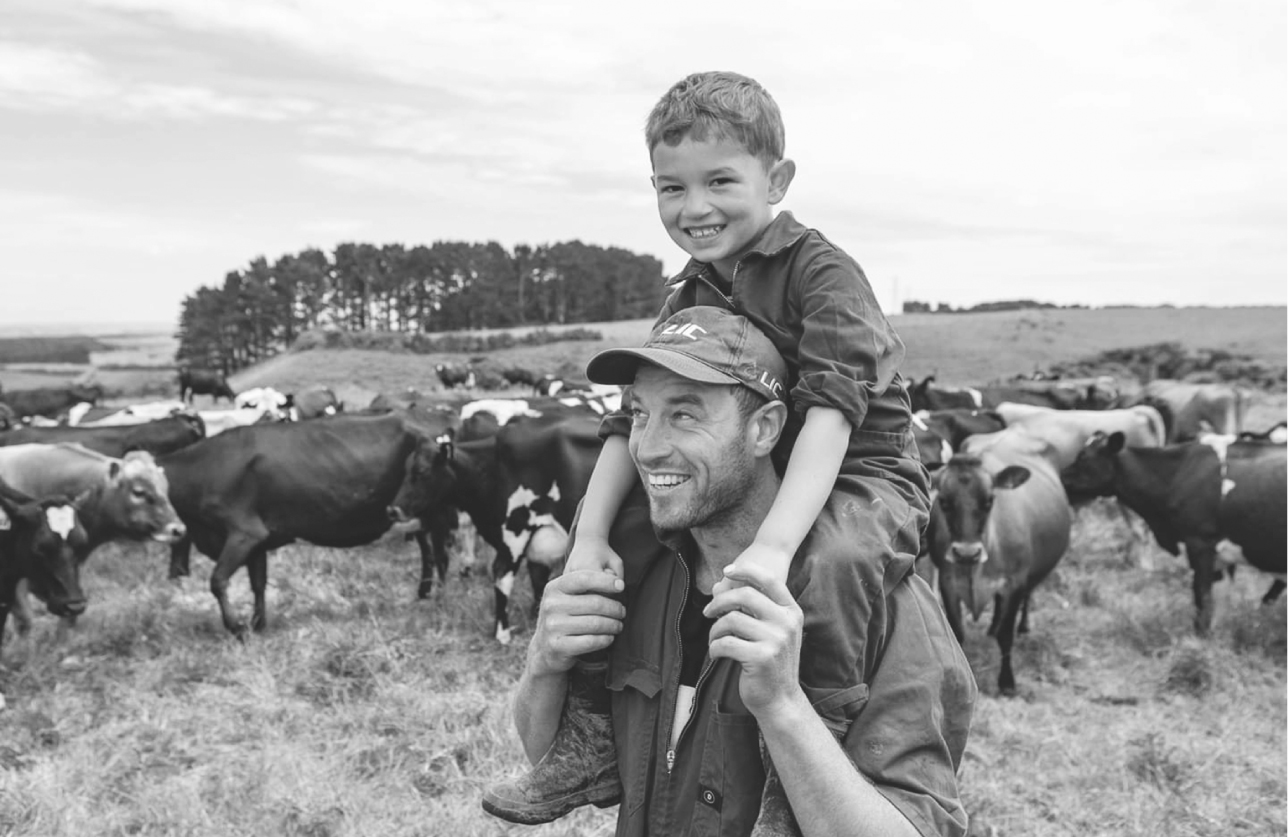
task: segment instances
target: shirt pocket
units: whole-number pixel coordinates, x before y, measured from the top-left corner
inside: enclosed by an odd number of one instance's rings
[[[765,777],[761,756],[759,727],[751,714],[714,711],[706,727],[692,824],[688,833],[694,837],[720,837],[749,834],[757,816]]]

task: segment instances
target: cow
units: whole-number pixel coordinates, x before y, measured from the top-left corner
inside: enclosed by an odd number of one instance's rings
[[[85,551],[88,536],[68,498],[61,496],[38,501],[0,480],[0,644],[2,644],[9,613],[13,609],[19,635],[29,632],[31,620],[19,592],[20,585],[25,584],[39,594],[51,612],[60,617],[75,617],[85,610],[85,598],[79,583],[79,553]]]
[[[6,431],[19,424],[19,418],[13,409],[3,402],[0,402],[0,432]]]
[[[1144,518],[1161,548],[1176,556],[1182,543],[1193,573],[1192,588],[1196,609],[1195,630],[1200,636],[1209,633],[1213,615],[1212,587],[1218,542],[1225,538],[1240,546],[1246,561],[1265,572],[1285,576],[1288,542],[1285,497],[1288,490],[1288,448],[1271,443],[1240,441],[1230,438],[1174,444],[1159,448],[1132,448],[1122,432],[1094,437],[1073,464],[1063,470],[1061,478],[1074,500],[1113,495]],[[1262,601],[1272,603],[1284,587],[1275,583]]]
[[[996,411],[961,408],[931,411],[919,415],[928,430],[948,443],[952,451],[958,450],[967,438],[973,435],[992,433],[1005,429],[1006,423]]]
[[[204,424],[207,438],[213,437],[232,428],[259,424],[289,421],[288,414],[272,408],[248,407],[219,410],[206,410],[198,411],[197,415]]]
[[[336,414],[343,411],[343,405],[339,400],[333,390],[326,386],[316,385],[292,395],[292,417],[297,420],[303,420]]]
[[[50,444],[67,443],[79,444],[107,456],[120,458],[130,451],[141,450],[156,455],[173,451],[202,439],[205,435],[205,425],[199,416],[182,414],[141,424],[98,426],[56,427],[41,428],[35,427],[18,428],[0,435],[0,447],[23,444],[38,443]]]
[[[960,643],[964,636],[960,612],[963,601],[977,621],[991,591],[994,609],[989,633],[996,636],[1001,658],[998,688],[1003,695],[1014,695],[1016,687],[1011,657],[1017,615],[1032,591],[1050,572],[1068,548],[1072,517],[1057,470],[1055,453],[1050,446],[1019,431],[1009,430],[970,438],[962,451],[935,472],[931,517],[927,535],[931,558],[939,572],[940,588],[949,622]]]
[[[542,380],[543,375],[525,367],[514,365],[501,367],[500,374],[508,384],[534,387]]]
[[[511,641],[508,605],[519,564],[526,558],[536,606],[554,567],[562,560],[577,503],[584,494],[602,443],[598,437],[599,417],[592,413],[573,414],[553,412],[538,416],[520,415],[499,429],[494,437],[459,443],[420,443],[409,467],[406,481],[388,510],[392,518],[404,519],[449,502],[469,514],[480,536],[497,551],[492,568],[495,602],[495,638],[504,645]]]
[[[170,575],[187,575],[191,545],[217,562],[209,581],[226,629],[243,641],[249,632],[246,623],[235,615],[226,595],[230,576],[246,565],[255,604],[249,629],[259,631],[267,626],[265,599],[268,552],[298,540],[328,547],[353,547],[368,544],[384,534],[391,526],[388,508],[403,481],[406,464],[420,439],[429,435],[401,411],[380,415],[339,415],[322,420],[293,423],[258,424],[234,429],[158,459],[169,479],[171,501],[188,528],[188,537],[172,548]],[[432,562],[423,534],[418,534],[425,576]],[[428,580],[422,575],[422,591]]]
[[[1160,410],[1167,422],[1169,444],[1194,440],[1203,432],[1222,434],[1238,434],[1242,428],[1244,405],[1242,395],[1236,388],[1226,384],[1200,384],[1168,379],[1158,379],[1145,384],[1133,402],[1153,405]]]
[[[953,456],[953,449],[946,439],[930,427],[920,414],[913,414],[911,419],[913,436],[921,462],[929,469],[933,469],[946,463]]]
[[[459,364],[441,363],[435,366],[435,371],[440,381],[445,388],[452,389],[458,387],[474,388],[475,384],[474,372],[471,367]]]
[[[188,407],[183,401],[161,401],[127,406],[119,409],[105,408],[97,408],[100,417],[76,422],[78,427],[100,427],[136,424],[142,424],[186,412]]]
[[[224,374],[215,370],[181,367],[178,373],[179,396],[186,404],[192,404],[195,394],[206,394],[211,396],[212,402],[217,403],[219,398],[226,398],[231,404],[237,395],[229,385]]]
[[[1288,421],[1280,421],[1268,429],[1261,431],[1253,431],[1245,430],[1239,432],[1237,439],[1245,441],[1257,441],[1283,445],[1288,443]]]
[[[1166,430],[1161,414],[1152,406],[1142,405],[1116,410],[1059,410],[1031,405],[1006,402],[997,406],[996,412],[1005,422],[1008,428],[1020,429],[1053,445],[1058,455],[1058,467],[1063,468],[1073,463],[1089,439],[1096,433],[1124,432],[1130,445],[1142,447],[1161,447],[1166,441]]]
[[[102,386],[73,384],[67,387],[55,387],[8,391],[2,397],[3,403],[7,405],[16,417],[20,419],[38,417],[54,419],[64,415],[72,407],[83,402],[93,405],[104,396]]]

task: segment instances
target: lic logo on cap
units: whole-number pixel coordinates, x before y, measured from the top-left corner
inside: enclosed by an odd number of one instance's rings
[[[676,335],[685,337],[691,340],[698,340],[697,333],[707,334],[707,330],[694,323],[682,324],[684,325],[677,324],[669,325],[663,330],[662,335]]]

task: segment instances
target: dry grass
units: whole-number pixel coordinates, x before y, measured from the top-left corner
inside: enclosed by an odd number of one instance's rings
[[[477,798],[490,779],[522,767],[506,706],[530,629],[527,585],[515,587],[516,644],[502,649],[489,639],[490,587],[485,578],[453,579],[428,602],[414,601],[417,564],[412,545],[389,536],[367,548],[343,552],[302,545],[282,549],[270,559],[269,630],[243,647],[225,635],[205,583],[211,562],[194,561],[195,577],[174,585],[164,579],[165,556],[159,548],[105,547],[86,568],[90,609],[66,645],[55,646],[53,618],[41,618],[29,644],[7,643],[0,680],[9,708],[0,714],[0,834],[24,837],[97,834],[186,835],[607,835],[612,831],[613,811],[589,810],[536,830],[510,826],[482,814]],[[1218,584],[1214,635],[1202,641],[1192,637],[1188,574],[1181,561],[1150,549],[1150,561],[1130,560],[1121,519],[1098,506],[1079,512],[1072,551],[1033,598],[1032,633],[1017,640],[1015,662],[1020,695],[1008,700],[996,695],[997,651],[981,625],[968,624],[966,648],[983,690],[961,779],[976,835],[1214,835],[1285,833],[1285,606],[1259,607],[1266,578],[1244,567],[1233,582]],[[250,609],[244,574],[236,577],[232,594],[243,613]]]

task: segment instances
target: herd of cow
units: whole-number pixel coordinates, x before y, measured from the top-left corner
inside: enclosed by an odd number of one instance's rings
[[[288,398],[270,389],[234,394],[222,379],[190,377],[180,381],[184,401],[135,406],[74,426],[19,426],[0,432],[0,638],[10,608],[21,632],[31,624],[23,588],[45,601],[50,611],[69,620],[85,609],[78,569],[95,547],[111,539],[156,540],[171,544],[170,577],[188,574],[191,545],[216,561],[209,581],[226,629],[239,636],[264,627],[268,553],[295,540],[342,549],[370,543],[395,526],[415,534],[422,560],[418,595],[425,598],[446,575],[448,538],[463,512],[493,550],[495,638],[509,642],[508,604],[518,565],[526,559],[536,600],[563,554],[570,523],[599,451],[598,421],[621,397],[607,392],[474,401],[463,405],[375,405],[349,413],[320,387]],[[1027,630],[1029,596],[1067,549],[1073,519],[1070,502],[1111,495],[1143,518],[1162,547],[1178,555],[1180,543],[1192,568],[1197,630],[1210,628],[1218,541],[1236,542],[1249,564],[1278,577],[1265,599],[1272,602],[1282,591],[1285,568],[1285,449],[1281,425],[1262,435],[1242,433],[1241,393],[1230,387],[1157,380],[1141,387],[1098,378],[1072,381],[1026,381],[993,388],[947,388],[928,378],[910,387],[918,450],[933,475],[933,506],[920,572],[937,578],[950,621],[960,640],[962,605],[976,617],[993,601],[992,629],[1001,650],[1000,691],[1015,691],[1010,652],[1016,628]],[[236,426],[186,404],[193,392],[228,398],[255,420]],[[255,604],[248,626],[229,605],[229,578],[246,565]]]

